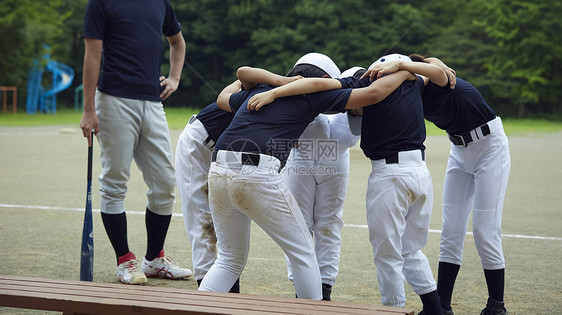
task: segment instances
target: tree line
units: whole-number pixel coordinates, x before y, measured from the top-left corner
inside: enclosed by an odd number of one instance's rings
[[[470,82],[478,88],[499,115],[511,117],[534,117],[538,116],[561,117],[562,107],[562,2],[555,0],[531,1],[489,0],[430,0],[426,1],[358,0],[331,1],[327,0],[192,0],[188,1],[170,0],[181,26],[187,45],[186,60],[179,89],[164,105],[201,108],[214,100],[221,89],[234,80],[236,68],[245,65],[265,68],[276,73],[285,74],[302,54],[313,51],[325,53],[333,59],[342,71],[353,66],[367,67],[380,56],[390,53],[419,54],[438,57],[457,71],[458,76]],[[71,106],[75,88],[81,83],[84,45],[82,35],[84,13],[88,0],[2,0],[0,11],[0,86],[18,86],[20,104],[25,104],[27,72],[34,61],[43,55],[43,44],[49,45],[51,58],[69,65],[77,72],[72,87],[59,95],[59,102]],[[162,70],[165,75],[168,71],[167,43],[163,37],[164,60]]]

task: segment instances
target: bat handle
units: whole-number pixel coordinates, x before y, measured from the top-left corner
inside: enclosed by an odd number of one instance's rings
[[[94,131],[92,131],[91,135],[90,133],[91,139],[91,141],[92,145],[88,147],[88,165],[87,176],[87,180],[90,181],[92,180],[92,168],[93,150],[93,141]]]

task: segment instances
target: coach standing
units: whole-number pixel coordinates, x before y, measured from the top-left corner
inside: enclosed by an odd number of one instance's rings
[[[102,171],[100,176],[101,214],[105,229],[117,256],[117,274],[119,281],[129,284],[139,284],[147,281],[146,276],[172,278],[184,278],[192,275],[190,270],[177,267],[164,254],[163,247],[173,210],[175,181],[170,138],[162,102],[174,92],[178,86],[185,56],[185,43],[177,19],[168,0],[118,0],[112,1],[90,0],[87,7],[84,22],[85,50],[83,76],[84,98],[84,112],[80,123],[83,133],[91,146],[90,136],[93,129],[99,142]],[[142,267],[138,265],[135,256],[128,247],[126,218],[124,204],[131,163],[133,158],[143,174],[144,180],[148,187],[146,212],[147,248]],[[167,78],[160,75],[162,48],[161,33],[166,36],[170,45],[170,72]],[[100,73],[103,50],[103,62]]]

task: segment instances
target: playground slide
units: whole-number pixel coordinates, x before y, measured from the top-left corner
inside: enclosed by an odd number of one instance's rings
[[[69,66],[60,62],[55,61],[51,60],[46,65],[46,69],[53,73],[52,80],[52,84],[51,88],[43,93],[43,97],[42,101],[39,106],[41,111],[48,113],[56,113],[56,94],[59,93],[69,87],[72,83],[74,76],[74,70]]]
[[[74,70],[69,66],[60,62],[54,61],[49,61],[46,66],[47,70],[53,73],[53,85],[51,89],[44,92],[44,97],[49,97],[58,93],[64,90],[70,86],[74,77]]]
[[[28,81],[26,103],[26,112],[29,114],[34,114],[37,112],[43,91],[43,88],[41,84],[43,72],[42,68],[38,66],[38,61],[36,60],[33,66],[28,73]]]

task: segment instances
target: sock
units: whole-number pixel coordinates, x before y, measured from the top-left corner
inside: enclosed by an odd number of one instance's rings
[[[423,310],[425,314],[430,315],[442,315],[441,306],[440,307],[439,297],[436,290],[429,293],[420,295],[420,298],[422,302],[423,306]]]
[[[484,269],[485,278],[488,288],[489,296],[498,302],[503,302],[504,293],[505,269],[492,270],[488,270]]]
[[[331,301],[331,296],[332,286],[328,284],[323,283],[322,286],[322,296],[323,296],[322,300],[329,301]]]
[[[147,233],[147,249],[145,257],[149,261],[150,261],[159,256],[160,253],[163,249],[166,236],[171,219],[172,215],[159,215],[154,213],[147,208],[146,209],[145,222]]]
[[[240,279],[238,278],[229,291],[229,293],[240,293]]]
[[[118,257],[118,261],[117,264],[119,265],[125,262],[132,260],[136,260],[136,259],[135,255],[131,252],[128,252],[128,253],[122,256]]]
[[[128,247],[127,232],[127,226],[126,215],[124,212],[120,214],[107,214],[102,212],[101,215],[104,226],[109,239],[115,252],[117,258],[118,258],[127,254],[130,252]]]
[[[457,276],[460,269],[460,265],[453,264],[444,262],[439,262],[438,271],[438,276],[437,291],[440,299],[440,303],[441,307],[445,310],[449,310],[452,297],[452,293]]]
[[[229,293],[240,293],[240,288],[239,283],[240,279],[238,278],[229,291]],[[200,287],[202,280],[203,279],[199,279],[195,281],[197,281],[198,287]]]

